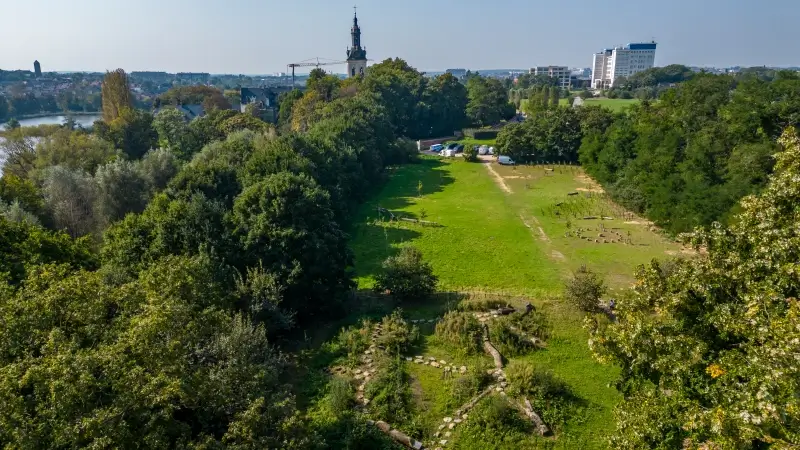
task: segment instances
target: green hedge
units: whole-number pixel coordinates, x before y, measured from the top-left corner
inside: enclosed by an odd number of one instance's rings
[[[500,131],[496,129],[464,129],[463,132],[465,136],[475,139],[483,140],[486,139],[495,139]]]

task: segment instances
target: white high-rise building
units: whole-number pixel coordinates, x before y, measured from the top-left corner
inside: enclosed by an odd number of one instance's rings
[[[612,49],[606,49],[593,55],[591,86],[594,90],[613,87],[615,80],[620,77],[628,77],[634,74],[654,67],[656,47],[655,41],[648,43],[630,43],[623,47],[616,47]]]
[[[538,66],[530,69],[529,73],[536,75],[545,75],[558,80],[558,86],[567,89],[570,87],[570,82],[571,70],[566,66]]]

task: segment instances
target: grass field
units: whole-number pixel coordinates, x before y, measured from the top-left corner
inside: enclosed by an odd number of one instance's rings
[[[613,111],[620,111],[634,104],[640,103],[638,99],[620,99],[598,98],[591,99],[586,99],[584,105],[596,105],[603,106],[612,110]],[[563,106],[568,106],[568,98],[561,98],[558,103]],[[520,108],[524,108],[524,106],[527,102],[527,99],[522,99]]]
[[[556,448],[605,448],[605,436],[613,427],[612,409],[621,397],[610,385],[617,375],[617,368],[600,365],[591,358],[582,324],[583,314],[564,304],[560,297],[564,280],[583,263],[603,275],[611,288],[625,288],[633,282],[633,268],[652,259],[680,253],[681,248],[650,229],[649,225],[615,205],[577,166],[548,166],[512,167],[429,158],[397,169],[379,195],[363,207],[351,231],[359,288],[370,288],[383,260],[404,245],[413,245],[420,249],[439,277],[441,290],[502,293],[525,296],[516,303],[531,302],[548,315],[554,329],[546,349],[523,357],[537,366],[552,370],[582,402],[581,413],[572,418],[555,439]],[[410,366],[423,423],[430,428],[446,411],[448,393],[427,367]],[[400,221],[389,222],[376,211],[379,206],[402,216],[436,222],[439,226],[426,226]],[[440,304],[405,308],[406,315],[430,317]],[[444,354],[443,350],[429,344],[431,328],[425,336],[426,353]],[[584,217],[607,217],[603,221]],[[537,438],[531,437],[531,445],[537,445]]]

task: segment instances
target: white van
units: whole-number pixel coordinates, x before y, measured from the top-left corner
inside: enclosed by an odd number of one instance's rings
[[[486,155],[488,152],[488,146],[484,145],[483,145],[479,147],[479,152],[478,150],[479,155]]]
[[[508,156],[502,155],[498,157],[498,163],[502,165],[515,165],[515,162]]]
[[[454,157],[455,153],[455,150],[451,149],[446,149],[441,152],[441,153],[442,156],[447,157]]]

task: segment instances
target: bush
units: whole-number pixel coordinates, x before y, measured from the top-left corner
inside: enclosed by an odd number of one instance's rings
[[[509,324],[507,319],[495,321],[489,328],[490,332],[490,341],[504,357],[508,357],[519,356],[527,353],[534,349],[534,344],[528,339],[524,338],[510,328]]]
[[[391,315],[384,317],[381,324],[383,328],[375,341],[378,346],[384,348],[386,352],[392,355],[398,355],[407,351],[419,338],[419,329],[415,326],[409,327],[408,323],[403,319],[401,310],[396,310]]]
[[[495,129],[478,129],[472,128],[462,130],[463,134],[468,137],[479,140],[494,139],[498,136],[499,130]]]
[[[576,307],[581,310],[587,312],[596,312],[599,308],[599,300],[606,291],[605,285],[602,279],[583,265],[574,275],[572,280],[568,281],[565,286],[565,298]]]
[[[513,361],[506,367],[505,371],[509,384],[508,391],[511,396],[525,396],[532,400],[532,398],[548,400],[552,400],[569,395],[569,390],[566,384],[562,381],[554,376],[552,372],[535,368],[532,364],[517,361]]]
[[[427,262],[423,261],[421,252],[414,247],[403,247],[398,256],[388,257],[383,264],[383,272],[376,276],[375,289],[380,292],[387,291],[396,298],[402,301],[425,298],[435,291],[438,279],[433,273],[432,268]]]
[[[511,315],[506,319],[509,323],[530,336],[545,340],[549,337],[551,329],[549,322],[544,314],[535,310],[533,310],[526,314],[518,312]]]
[[[335,344],[337,352],[346,354],[347,358],[347,362],[350,367],[354,367],[360,363],[359,358],[369,346],[372,324],[365,320],[360,328],[350,327],[341,331],[337,337]]]
[[[411,417],[412,407],[412,398],[409,381],[409,376],[400,356],[387,356],[378,361],[378,372],[373,379],[368,382],[365,391],[365,397],[370,399],[369,407],[374,417],[395,425],[407,420]]]
[[[456,308],[460,311],[475,311],[482,312],[505,307],[509,307],[508,302],[501,300],[482,300],[480,301],[465,301],[459,304]]]
[[[531,402],[533,408],[555,432],[568,420],[577,421],[582,414],[577,400],[565,382],[558,378],[550,371],[536,368],[531,364],[514,361],[506,367],[505,372],[509,383],[508,390],[509,395],[525,397]]]
[[[530,436],[532,426],[509,402],[506,398],[492,395],[479,403],[469,414],[469,420],[462,424],[456,440],[452,446],[461,450],[514,449],[529,448]]]
[[[467,373],[459,376],[450,381],[450,395],[447,402],[448,411],[459,408],[488,386],[493,378],[486,372],[490,367],[487,361],[481,360],[479,362],[469,367]]]
[[[463,354],[472,354],[481,352],[482,340],[482,326],[478,321],[471,313],[457,312],[451,311],[446,314],[440,322],[436,324],[435,335],[436,339],[446,345]]]
[[[479,162],[479,157],[478,150],[473,147],[475,146],[466,145],[463,154],[464,161],[469,162]]]

